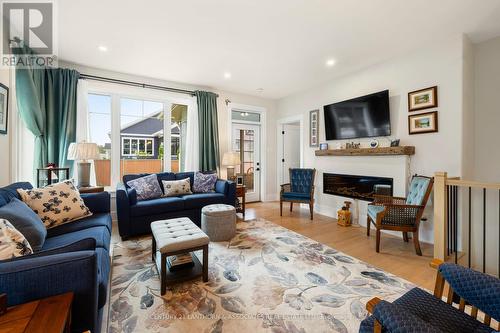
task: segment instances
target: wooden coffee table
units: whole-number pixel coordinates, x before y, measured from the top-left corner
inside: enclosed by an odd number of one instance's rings
[[[71,318],[71,306],[73,299],[73,292],[63,294],[46,298],[15,306],[8,308],[6,313],[0,316],[0,333],[15,333],[28,332],[32,333],[53,332],[55,333],[70,332]]]

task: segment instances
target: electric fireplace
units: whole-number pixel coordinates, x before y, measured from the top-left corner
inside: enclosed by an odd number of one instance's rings
[[[341,196],[368,201],[374,201],[374,194],[388,195],[392,197],[393,191],[393,178],[366,176],[327,173],[323,173],[323,193]]]

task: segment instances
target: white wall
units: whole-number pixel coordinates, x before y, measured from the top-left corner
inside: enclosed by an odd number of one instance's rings
[[[474,88],[475,94],[474,109],[474,146],[475,154],[473,159],[474,167],[473,178],[480,181],[500,183],[500,150],[497,145],[500,140],[500,106],[499,102],[500,80],[500,36],[493,39],[474,45]],[[487,271],[494,273],[498,271],[498,248],[499,222],[498,191],[489,189],[486,194],[486,261]],[[482,244],[483,230],[482,222],[483,216],[483,197],[481,191],[478,189],[473,191],[472,206],[472,244]],[[482,248],[476,248],[472,253],[472,261],[476,268],[482,268]]]
[[[500,139],[500,105],[499,101],[500,83],[500,37],[482,43],[475,45],[475,152],[474,178],[478,180],[494,182],[500,182],[500,150],[497,143]]]
[[[227,98],[233,103],[244,104],[266,108],[267,118],[266,144],[264,145],[266,157],[266,163],[265,178],[261,182],[273,185],[276,178],[275,155],[276,157],[275,116],[277,103],[273,100],[213,89],[209,87],[186,84],[161,80],[115,72],[83,66],[63,61],[59,61],[59,67],[73,68],[82,73],[87,74],[102,76],[145,83],[172,87],[189,90],[200,90],[213,91],[219,95],[217,102],[218,112],[219,134],[219,139],[221,158],[224,152],[228,151],[230,148],[227,135],[229,118],[230,116],[225,102]],[[274,199],[276,192],[274,186],[268,186],[267,191],[264,196],[264,200]],[[226,171],[223,167],[221,170],[221,176],[225,177]]]
[[[10,169],[11,165],[10,161],[11,147],[11,140],[12,130],[11,125],[12,121],[11,119],[13,115],[11,106],[12,100],[11,95],[12,97],[12,88],[9,91],[9,115],[8,134],[6,135],[0,134],[0,164],[1,168],[0,175],[0,187],[4,186],[9,184],[11,179],[11,173]],[[10,74],[9,70],[5,69],[0,69],[0,82],[6,86],[10,88],[11,87],[10,80]]]
[[[427,45],[421,50],[334,80],[300,93],[281,99],[278,103],[278,118],[301,114],[307,119],[308,111],[315,109],[322,109],[324,105],[386,89],[390,90],[390,100],[392,131],[391,137],[401,139],[401,145],[414,145],[417,153],[412,157],[409,172],[432,176],[434,172],[443,170],[454,176],[460,176],[462,172],[462,89],[463,41],[462,36],[457,36],[433,45]],[[438,85],[439,107],[428,111],[438,110],[439,133],[408,135],[408,117],[407,92],[436,85]],[[308,145],[309,126],[307,120],[304,130],[304,166],[315,167],[319,171],[316,183],[320,185],[323,171],[335,172],[339,168],[346,169],[350,166],[354,174],[364,171],[364,175],[370,175],[374,171],[368,166],[375,161],[379,164],[388,163],[386,171],[394,170],[393,163],[402,163],[391,157],[315,157],[313,148]],[[334,216],[344,198],[324,195],[319,187],[316,196],[318,203],[329,208],[329,215]],[[425,241],[432,241],[432,207],[429,203],[425,216],[430,219],[422,224],[421,239]],[[320,142],[325,142],[323,113],[320,111]],[[360,202],[361,215],[366,212],[366,203]],[[365,217],[360,215],[360,222],[365,225]],[[400,175],[395,177],[395,181],[402,182]],[[401,189],[401,184],[395,184],[395,190]],[[334,146],[335,142],[331,140],[330,145]],[[379,168],[377,172],[383,171]]]

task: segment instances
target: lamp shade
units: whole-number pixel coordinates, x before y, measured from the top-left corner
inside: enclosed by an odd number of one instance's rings
[[[240,156],[238,152],[227,152],[223,154],[222,165],[225,166],[233,166],[240,165],[241,163]]]
[[[80,142],[82,143],[71,143],[68,150],[68,160],[96,160],[100,158],[99,149],[97,143]]]

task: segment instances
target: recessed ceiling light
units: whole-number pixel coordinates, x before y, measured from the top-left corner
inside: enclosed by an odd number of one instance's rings
[[[224,74],[224,78],[227,79],[231,78],[231,73],[229,72],[225,72]]]
[[[331,67],[335,65],[335,60],[333,59],[329,59],[326,61],[326,65],[329,67]]]
[[[108,48],[107,47],[103,45],[99,45],[98,48],[99,51],[103,52],[107,52],[108,50]]]
[[[256,91],[259,93],[261,93],[265,90],[262,88],[257,88]]]

